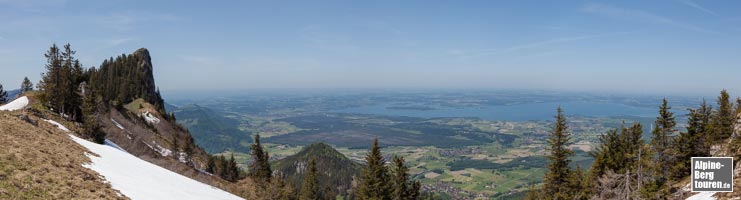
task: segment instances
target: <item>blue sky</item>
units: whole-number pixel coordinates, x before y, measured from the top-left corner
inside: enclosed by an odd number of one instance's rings
[[[43,53],[53,43],[71,43],[85,67],[97,66],[106,58],[146,47],[152,53],[157,83],[163,91],[191,89],[318,88],[469,88],[541,89],[680,94],[714,94],[722,88],[741,93],[741,1],[724,0],[610,1],[196,1],[146,1],[0,0],[0,83],[7,88],[18,87],[24,75],[37,82],[44,65]]]

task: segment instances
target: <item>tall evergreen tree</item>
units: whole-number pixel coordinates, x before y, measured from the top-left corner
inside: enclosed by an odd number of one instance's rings
[[[654,126],[652,131],[651,146],[652,159],[651,172],[652,183],[646,186],[644,192],[648,198],[654,198],[664,196],[668,194],[668,191],[666,186],[669,176],[671,166],[676,158],[671,149],[672,142],[671,135],[676,131],[675,127],[676,123],[673,113],[669,110],[672,108],[668,105],[667,99],[663,99],[660,107],[659,108],[659,115],[654,122]]]
[[[47,59],[46,67],[48,72],[42,73],[42,78],[37,86],[42,93],[39,96],[39,100],[45,105],[66,118],[78,121],[81,121],[81,115],[82,94],[78,92],[78,87],[84,80],[82,66],[74,56],[76,52],[72,50],[71,45],[68,44],[64,45],[64,50],[60,50],[55,44],[44,54]]]
[[[395,156],[393,158],[393,168],[392,172],[393,172],[391,179],[392,183],[392,191],[391,189],[392,194],[391,198],[394,200],[406,200],[411,199],[412,188],[408,181],[409,177],[408,170],[409,170],[407,166],[405,166],[405,162],[403,157]]]
[[[550,161],[548,165],[548,171],[545,176],[543,192],[555,199],[572,199],[570,188],[563,186],[568,185],[571,172],[568,167],[570,161],[569,157],[575,153],[567,147],[570,143],[570,134],[567,129],[566,119],[560,106],[557,111],[555,126],[548,139],[550,155],[547,156]]]
[[[722,90],[719,97],[717,99],[718,109],[715,113],[711,119],[711,123],[713,134],[713,142],[717,142],[729,138],[734,132],[734,128],[736,117],[733,102],[731,102],[728,92],[726,90]]]
[[[306,170],[306,174],[302,183],[299,198],[301,200],[316,200],[320,199],[320,193],[318,173],[316,166],[316,159],[312,158],[309,162],[308,166]]]
[[[33,85],[30,80],[26,77],[24,77],[24,79],[22,83],[20,88],[21,92],[33,91]]]
[[[421,182],[419,181],[414,181],[411,186],[412,187],[411,190],[410,199],[415,200],[420,199],[421,197]]]
[[[8,92],[4,91],[2,84],[0,84],[0,104],[4,104],[8,101],[7,97],[7,93]]]
[[[250,171],[249,170],[248,176],[256,182],[260,184],[266,185],[266,183],[269,183],[272,175],[272,171],[270,167],[269,160],[268,152],[264,150],[260,142],[260,135],[258,134],[254,137],[254,141],[251,147],[251,153],[253,161],[249,167]]]
[[[689,109],[688,119],[686,131],[680,133],[680,135],[674,139],[672,149],[676,156],[675,162],[671,166],[671,173],[673,180],[679,180],[689,175],[689,172],[691,157],[703,157],[710,156],[708,144],[706,142],[706,137],[712,112],[712,109],[704,99],[699,108],[695,109]]]
[[[208,159],[206,169],[206,171],[210,173],[215,174],[215,170],[216,166],[215,157],[211,156],[209,156]]]
[[[390,199],[390,192],[388,170],[385,164],[385,160],[382,155],[378,143],[378,138],[375,138],[370,151],[366,157],[366,165],[362,170],[360,179],[357,188],[356,198],[363,200],[381,200]]]
[[[94,92],[92,91],[87,91],[84,97],[83,102],[82,108],[83,108],[82,112],[84,116],[83,127],[84,135],[97,143],[102,144],[105,142],[105,132],[100,130],[101,127],[98,120],[98,114],[99,116],[98,107],[99,103]]]
[[[59,99],[60,99],[59,94],[59,87],[61,68],[61,64],[62,60],[60,50],[54,43],[44,55],[46,57],[47,61],[45,65],[46,69],[46,73],[42,73],[42,78],[37,86],[42,92],[39,97],[42,103],[56,111],[61,107]]]

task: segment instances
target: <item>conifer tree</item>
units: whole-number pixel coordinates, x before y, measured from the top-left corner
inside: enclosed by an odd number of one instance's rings
[[[21,92],[33,91],[33,85],[30,80],[26,77],[24,77],[24,79],[22,83],[20,88]]]
[[[589,199],[590,196],[589,191],[589,187],[591,187],[590,183],[591,181],[585,179],[587,178],[584,172],[578,164],[570,175],[568,183],[568,187],[573,191],[573,196],[571,197],[575,200],[584,200]]]
[[[105,132],[100,130],[101,127],[98,120],[98,108],[99,102],[96,101],[96,97],[94,91],[87,91],[85,95],[83,100],[82,111],[84,118],[83,130],[86,137],[93,139],[94,142],[101,144],[105,143]]]
[[[315,200],[320,199],[319,183],[318,174],[319,176],[316,166],[316,159],[312,158],[309,162],[304,179],[302,183],[299,198],[301,200]]]
[[[686,131],[680,133],[674,140],[672,148],[673,152],[676,156],[675,162],[670,165],[671,169],[670,173],[673,180],[679,180],[689,175],[691,157],[704,157],[709,156],[709,149],[705,141],[705,135],[707,131],[712,109],[711,107],[706,104],[704,99],[700,107],[696,109],[689,109],[688,119]]]
[[[670,168],[676,158],[671,149],[672,142],[671,138],[671,134],[674,133],[676,124],[673,112],[670,111],[671,107],[668,104],[667,100],[663,98],[662,103],[659,109],[659,114],[654,123],[654,127],[652,131],[651,146],[652,159],[651,172],[652,183],[646,187],[644,192],[648,198],[654,198],[667,195],[666,184],[669,179]]]
[[[254,137],[254,142],[251,147],[251,153],[253,161],[250,166],[250,170],[248,176],[253,179],[257,183],[265,185],[267,183],[269,183],[272,176],[272,171],[270,167],[269,160],[268,152],[263,150],[263,147],[261,146],[259,133]]]
[[[363,200],[374,200],[389,199],[389,192],[390,194],[388,170],[385,164],[385,160],[382,155],[378,143],[378,138],[375,138],[370,151],[366,157],[366,166],[362,169],[359,182],[357,188],[356,198]]]
[[[42,78],[37,86],[41,92],[38,99],[45,105],[66,118],[82,122],[81,115],[82,94],[78,93],[78,87],[81,82],[85,81],[81,64],[74,56],[76,52],[72,50],[70,44],[64,45],[64,50],[60,50],[55,44],[44,54],[47,59],[46,67],[48,72],[42,73]]]
[[[736,117],[733,103],[731,101],[728,93],[726,90],[722,90],[719,97],[717,99],[718,109],[715,113],[711,119],[711,123],[713,134],[713,142],[717,142],[729,138],[734,132],[734,126],[736,119]]]
[[[403,157],[395,156],[393,158],[393,174],[391,178],[392,180],[392,191],[391,189],[392,194],[391,198],[394,200],[406,200],[410,199],[411,195],[411,189],[410,185],[408,181],[409,176],[408,171],[409,170],[407,166],[405,166],[405,162]]]
[[[417,180],[412,183],[411,193],[410,195],[410,199],[414,200],[422,198],[421,197],[421,182]]]
[[[210,173],[215,174],[216,163],[215,162],[215,157],[209,155],[206,170],[206,171]]]
[[[62,60],[59,48],[54,43],[50,48],[44,55],[46,57],[47,61],[45,65],[46,69],[46,73],[42,73],[42,78],[37,86],[42,92],[39,97],[42,103],[51,108],[57,110],[61,107],[59,99],[60,99],[59,94],[60,82],[61,64]]]
[[[564,185],[568,185],[570,174],[571,173],[568,167],[570,161],[569,157],[575,153],[567,147],[570,143],[570,135],[567,129],[566,119],[560,106],[557,110],[556,120],[554,128],[547,141],[548,141],[550,154],[548,158],[550,161],[548,165],[548,171],[544,178],[544,185],[543,192],[555,199],[571,199],[571,191],[568,187],[564,187]]]
[[[7,93],[8,92],[4,91],[2,84],[0,84],[0,104],[4,104],[8,101],[7,97]]]

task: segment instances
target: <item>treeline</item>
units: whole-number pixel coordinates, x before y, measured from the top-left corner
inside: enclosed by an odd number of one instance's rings
[[[42,74],[42,78],[37,86],[41,92],[38,97],[42,103],[53,111],[62,115],[71,120],[80,121],[82,116],[82,110],[81,105],[83,96],[80,84],[87,80],[89,74],[85,73],[81,63],[74,57],[76,52],[72,49],[70,44],[64,45],[63,49],[58,48],[55,43],[44,55],[47,61],[45,65],[47,71]]]
[[[228,160],[222,155],[219,156],[210,156],[207,164],[206,171],[223,179],[229,181],[234,182],[243,178],[244,178],[244,171],[239,168],[232,154]]]
[[[268,153],[261,145],[259,135],[256,135],[251,149],[252,159],[247,175],[255,186],[250,195],[243,195],[254,199],[307,200],[335,200],[338,194],[332,188],[320,187],[320,180],[327,179],[318,171],[316,158],[311,158],[308,163],[304,177],[299,186],[300,190],[294,190],[291,184],[287,184],[281,174],[274,174],[270,166]],[[410,200],[422,198],[420,191],[421,186],[420,182],[410,180],[409,170],[405,163],[403,157],[394,156],[391,166],[387,166],[379,147],[377,138],[375,139],[371,150],[366,157],[366,164],[363,168],[361,175],[356,181],[357,185],[353,189],[353,191],[342,199],[379,200]]]
[[[717,100],[717,111],[704,101],[696,109],[689,109],[686,131],[678,131],[674,115],[666,99],[663,99],[657,117],[652,126],[651,139],[647,142],[642,139],[643,125],[638,123],[612,130],[600,137],[600,144],[592,154],[595,160],[591,168],[586,171],[579,168],[571,169],[567,165],[572,161],[568,158],[574,154],[567,146],[573,143],[562,110],[558,108],[555,127],[548,139],[550,153],[547,173],[540,188],[532,188],[526,199],[666,199],[683,198],[676,185],[689,175],[691,157],[712,156],[710,149],[716,145],[725,146],[736,162],[740,155],[741,139],[732,136],[736,135],[734,128],[738,115],[741,110],[741,98],[736,100],[736,105],[732,102],[727,91],[723,90]]]
[[[114,106],[119,106],[132,101],[138,98],[141,98],[150,103],[161,113],[165,114],[164,101],[154,83],[151,59],[148,50],[142,48],[131,54],[124,54],[104,60],[97,69],[93,67],[89,70],[90,78],[90,84],[93,90],[97,91],[104,102]]]
[[[97,117],[100,112],[101,101],[94,91],[90,90],[86,83],[89,79],[90,75],[90,71],[84,70],[81,63],[75,57],[76,51],[72,50],[71,45],[67,44],[61,49],[54,43],[45,54],[46,62],[45,66],[46,72],[42,73],[42,77],[37,86],[39,90],[38,98],[42,105],[66,119],[83,123],[83,127],[82,136],[102,144],[105,140],[105,134],[101,131]],[[31,91],[33,86],[26,77],[21,85],[21,92]]]
[[[405,165],[405,161],[403,157],[395,156],[393,157],[391,166],[386,166],[386,162],[380,150],[378,143],[378,139],[375,138],[371,150],[365,159],[367,164],[363,167],[355,192],[355,198],[363,200],[382,199],[406,200],[409,199],[420,199],[421,195],[420,190],[422,184],[418,181],[412,181],[409,177],[409,169]]]
[[[174,116],[166,114],[164,107],[164,101],[154,83],[150,56],[146,49],[140,49],[132,54],[119,56],[115,58],[106,59],[98,68],[92,67],[86,70],[75,56],[76,52],[72,49],[70,44],[66,44],[61,49],[54,43],[44,55],[46,59],[46,72],[42,73],[42,78],[37,85],[39,92],[38,98],[43,105],[67,119],[73,121],[82,122],[84,130],[81,135],[101,143],[105,140],[105,135],[101,131],[97,119],[100,112],[110,107],[121,108],[122,105],[138,98],[142,98],[148,102],[152,103],[159,112],[167,119],[173,121]],[[21,85],[21,92],[32,90],[33,85],[26,77]]]

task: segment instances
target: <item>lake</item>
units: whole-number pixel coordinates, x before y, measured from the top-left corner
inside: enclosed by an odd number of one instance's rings
[[[427,118],[454,117],[475,117],[490,120],[513,121],[548,120],[552,120],[556,112],[556,107],[561,106],[567,116],[575,115],[579,116],[600,117],[628,116],[643,117],[654,117],[658,115],[658,105],[654,108],[630,106],[617,103],[587,102],[548,102],[546,103],[527,103],[523,104],[457,108],[439,107],[432,107],[433,109],[392,109],[395,105],[391,103],[368,106],[357,107],[335,110],[335,112],[345,113],[368,114],[394,116],[401,116]],[[682,110],[672,110],[678,119],[688,112]]]

